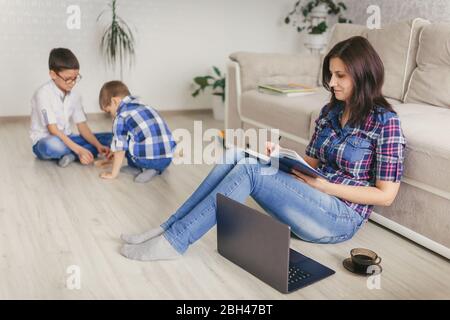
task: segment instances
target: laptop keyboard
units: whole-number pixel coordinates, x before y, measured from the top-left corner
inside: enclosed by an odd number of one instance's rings
[[[312,275],[300,269],[299,267],[295,266],[290,266],[289,269],[289,277],[288,282],[289,284],[293,284],[305,279]]]

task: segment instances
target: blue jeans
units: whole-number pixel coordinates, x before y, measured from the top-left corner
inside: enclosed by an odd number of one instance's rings
[[[322,243],[335,243],[350,239],[363,224],[364,220],[359,214],[336,197],[324,193],[306,184],[287,173],[280,171],[272,175],[261,174],[261,169],[269,167],[260,163],[250,162],[248,158],[244,158],[244,154],[234,149],[228,149],[225,154],[226,162],[216,165],[207,177],[190,197],[161,227],[165,230],[164,236],[179,253],[184,253],[190,245],[201,237],[216,224],[216,194],[220,193],[243,204],[249,195],[268,213],[275,218],[291,227],[291,231],[301,239],[309,242]]]
[[[142,159],[133,157],[127,150],[126,155],[129,167],[131,167],[143,169],[154,169],[160,172],[161,173],[169,166],[172,160],[172,158],[153,159]]]
[[[55,159],[59,159],[68,154],[72,153],[77,156],[72,150],[68,148],[60,138],[52,135],[41,139],[33,146],[33,152],[39,159],[44,160]],[[95,158],[98,154],[97,149],[87,141],[80,135],[69,135],[70,139],[77,144],[86,149],[90,151]],[[112,139],[112,133],[96,133],[95,136],[100,143],[105,146],[110,146]]]

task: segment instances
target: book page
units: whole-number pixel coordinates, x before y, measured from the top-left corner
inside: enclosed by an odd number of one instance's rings
[[[293,150],[285,148],[281,148],[280,146],[279,151],[277,156],[284,157],[282,156],[287,157],[296,160],[306,165],[307,166],[312,168],[298,153]]]

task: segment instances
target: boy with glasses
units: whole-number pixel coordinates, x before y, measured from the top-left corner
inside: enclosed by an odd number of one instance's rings
[[[103,133],[93,134],[86,122],[86,118],[81,101],[81,97],[77,92],[72,90],[82,77],[79,73],[80,66],[76,57],[69,49],[57,48],[50,51],[49,62],[49,73],[51,80],[40,87],[35,93],[31,102],[31,124],[30,135],[33,145],[33,152],[41,160],[53,159],[58,161],[58,166],[65,167],[78,158],[82,164],[90,164],[98,154],[109,155],[109,148],[112,138],[112,133]],[[76,125],[80,135],[74,135],[70,129],[73,121]]]

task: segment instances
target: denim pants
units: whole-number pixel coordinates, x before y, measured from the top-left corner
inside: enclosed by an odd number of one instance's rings
[[[71,149],[69,149],[59,137],[53,135],[40,139],[33,147],[33,152],[40,160],[59,159],[66,155],[72,153],[79,158]],[[90,151],[95,158],[98,154],[97,149],[87,141],[80,135],[70,135],[69,138],[74,142],[84,148]],[[112,133],[96,133],[95,136],[100,143],[105,146],[110,146],[112,139]]]
[[[133,157],[127,150],[126,155],[126,156],[128,163],[128,165],[131,167],[143,169],[153,169],[162,173],[170,164],[172,160],[172,158],[153,159],[142,159]]]
[[[365,221],[361,216],[338,198],[322,192],[295,178],[290,174],[280,171],[271,175],[261,174],[262,170],[269,167],[249,158],[245,158],[243,152],[235,149],[228,149],[225,154],[225,163],[216,165],[197,189],[188,199],[161,227],[165,230],[164,236],[179,253],[184,253],[190,245],[200,238],[216,224],[216,194],[220,193],[243,204],[249,195],[269,214],[278,220],[290,226],[292,232],[302,240],[317,243],[337,243],[351,238]]]

